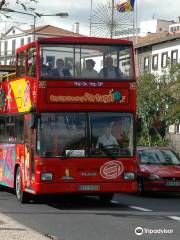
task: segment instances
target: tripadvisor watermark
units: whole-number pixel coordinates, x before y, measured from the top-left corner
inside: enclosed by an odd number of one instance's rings
[[[173,229],[159,228],[148,228],[136,227],[135,230],[135,234],[139,236],[145,234],[171,234],[173,233]]]

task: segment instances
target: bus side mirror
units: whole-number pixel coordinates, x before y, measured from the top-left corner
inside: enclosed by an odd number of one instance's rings
[[[139,132],[137,133],[141,132],[142,128],[142,121],[141,117],[137,117],[136,120],[136,132]]]
[[[30,128],[32,129],[36,129],[37,127],[38,118],[38,114],[36,113],[31,113],[30,116]]]

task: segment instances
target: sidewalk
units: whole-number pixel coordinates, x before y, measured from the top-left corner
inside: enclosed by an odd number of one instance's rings
[[[41,234],[13,220],[5,215],[1,213],[0,214],[0,240],[45,240],[49,239],[47,238]]]

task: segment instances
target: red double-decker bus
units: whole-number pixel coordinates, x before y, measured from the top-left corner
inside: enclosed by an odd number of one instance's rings
[[[66,193],[99,195],[101,201],[107,202],[111,200],[115,192],[135,192],[137,187],[136,180],[137,160],[136,162],[135,139],[136,97],[136,85],[133,46],[132,42],[126,40],[83,37],[62,37],[60,38],[47,38],[39,40],[17,49],[16,56],[16,75],[12,77],[5,76],[0,83],[1,96],[0,101],[0,184],[15,188],[17,197],[20,202],[27,202],[31,194],[55,194]]]

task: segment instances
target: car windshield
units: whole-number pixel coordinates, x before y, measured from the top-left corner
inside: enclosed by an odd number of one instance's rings
[[[166,149],[153,149],[149,150],[145,149],[147,150],[139,150],[138,153],[140,159],[140,163],[143,164],[153,164],[176,165],[180,165],[180,160],[173,151]]]
[[[56,157],[60,156],[65,158],[69,157],[106,156],[116,157],[121,156],[132,156],[134,152],[133,149],[133,118],[132,114],[112,113],[107,112],[101,113],[77,113],[73,112],[69,113],[43,113],[38,117],[37,138],[37,149],[38,155],[48,157]]]

